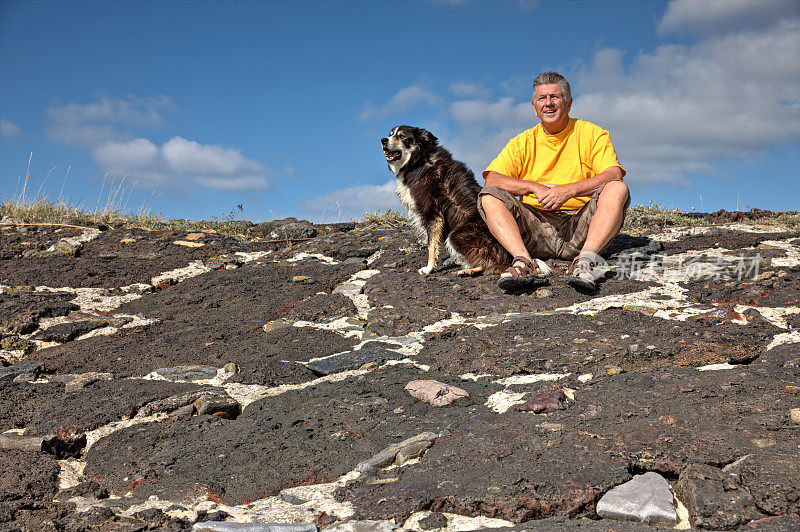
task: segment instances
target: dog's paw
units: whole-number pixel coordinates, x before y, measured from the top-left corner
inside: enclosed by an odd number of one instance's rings
[[[433,270],[435,268],[431,265],[429,265],[419,269],[418,272],[421,275],[426,275],[430,274]]]

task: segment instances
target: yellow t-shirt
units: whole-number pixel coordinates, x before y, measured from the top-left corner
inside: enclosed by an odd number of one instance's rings
[[[607,131],[592,123],[570,117],[568,125],[559,133],[552,135],[546,134],[540,124],[523,132],[510,140],[500,153],[490,164],[483,173],[484,180],[491,170],[512,178],[555,184],[568,184],[592,177],[613,166],[621,167]],[[579,208],[589,201],[590,197],[582,196],[569,199],[561,206],[560,210],[573,210]],[[537,208],[542,208],[534,194],[524,195],[522,201]]]

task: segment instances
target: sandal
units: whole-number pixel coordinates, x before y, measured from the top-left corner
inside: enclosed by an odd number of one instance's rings
[[[596,263],[586,256],[578,256],[573,261],[567,272],[566,277],[569,283],[575,287],[587,290],[594,290],[596,287],[596,281],[597,277],[593,270]]]
[[[498,281],[498,286],[504,290],[517,290],[535,287],[547,284],[547,278],[551,271],[547,264],[537,258],[532,261],[525,257],[521,256],[517,256],[512,259],[512,264],[506,271],[510,276],[501,277]],[[521,266],[515,266],[514,263],[521,263]]]

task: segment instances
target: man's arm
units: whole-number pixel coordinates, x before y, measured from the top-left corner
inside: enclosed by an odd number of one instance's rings
[[[537,198],[542,206],[548,210],[558,210],[568,199],[579,196],[589,196],[595,192],[598,188],[612,180],[622,180],[625,174],[624,170],[617,166],[613,166],[590,178],[564,185],[542,185],[546,190],[536,194]]]
[[[485,178],[486,186],[498,186],[504,189],[514,195],[521,196],[529,194],[535,194],[538,199],[539,193],[543,193],[549,189],[540,183],[534,181],[530,181],[512,178],[494,171],[489,171]]]

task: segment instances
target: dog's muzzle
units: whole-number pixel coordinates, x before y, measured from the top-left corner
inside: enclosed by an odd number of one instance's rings
[[[383,148],[384,154],[388,162],[392,162],[398,160],[402,156],[402,152],[399,150],[394,150],[389,144],[389,139],[385,137],[381,139],[381,143]]]

